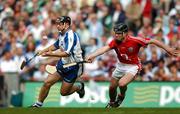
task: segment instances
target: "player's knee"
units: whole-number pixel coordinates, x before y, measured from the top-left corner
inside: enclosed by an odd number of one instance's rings
[[[126,87],[127,84],[125,82],[121,81],[119,81],[119,87],[121,88],[122,87]]]
[[[68,92],[66,91],[61,90],[60,93],[63,97],[64,96],[68,95]]]
[[[45,81],[44,82],[43,86],[46,88],[49,88],[53,85],[49,82]]]

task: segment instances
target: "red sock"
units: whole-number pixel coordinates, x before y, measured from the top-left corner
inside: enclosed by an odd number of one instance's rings
[[[116,89],[112,88],[110,88],[109,91],[110,102],[115,102],[117,94],[117,93]]]
[[[118,97],[125,97],[125,93],[124,95],[120,93],[119,95],[118,93]]]

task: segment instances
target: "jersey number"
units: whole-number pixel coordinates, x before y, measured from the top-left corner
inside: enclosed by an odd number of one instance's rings
[[[125,60],[129,60],[130,61],[131,60],[128,56],[127,54],[121,54],[121,55]]]

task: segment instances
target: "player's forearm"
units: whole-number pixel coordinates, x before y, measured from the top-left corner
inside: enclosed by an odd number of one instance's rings
[[[44,49],[39,52],[39,55],[41,55],[46,52],[51,51],[57,50],[56,49],[54,45],[52,45]]]
[[[56,53],[50,52],[52,53],[46,53],[45,57],[46,56],[57,57],[68,57],[70,55],[65,52],[54,52]]]
[[[45,49],[45,52],[49,51],[53,51],[57,49],[54,47],[56,46],[53,45],[49,46],[49,47]]]
[[[157,40],[151,39],[153,40],[150,40],[149,44],[153,44],[163,49],[167,52],[169,52],[171,48],[168,46]]]
[[[105,46],[103,47],[98,49],[92,54],[90,55],[94,58],[98,56],[101,55],[110,50],[110,47],[109,46]]]

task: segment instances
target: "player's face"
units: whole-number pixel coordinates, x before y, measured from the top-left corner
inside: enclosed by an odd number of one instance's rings
[[[115,33],[115,38],[117,41],[121,41],[125,38],[124,37],[123,33]]]
[[[60,23],[56,23],[58,31],[63,32],[65,28],[65,23],[59,22]]]

